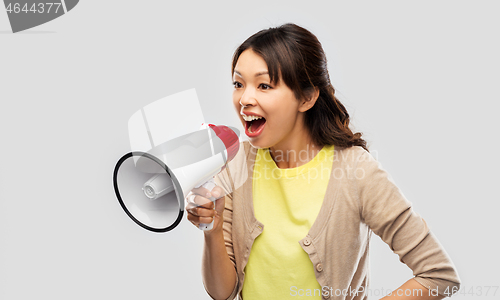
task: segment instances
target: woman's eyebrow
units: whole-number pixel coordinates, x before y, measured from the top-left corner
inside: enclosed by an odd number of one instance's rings
[[[262,72],[257,73],[256,72],[255,77],[258,77],[263,75],[267,75],[270,73],[268,71],[264,71]]]
[[[263,75],[267,75],[270,73],[267,71],[261,71],[263,72],[259,72],[254,75],[254,77],[258,77]],[[234,70],[234,73],[239,76],[242,77],[243,77],[240,72],[239,72],[236,70]]]

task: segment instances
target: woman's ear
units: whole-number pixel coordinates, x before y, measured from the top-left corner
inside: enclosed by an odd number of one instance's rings
[[[300,112],[304,112],[308,110],[314,106],[319,96],[320,92],[319,88],[318,87],[314,87],[314,89],[306,94],[306,96],[301,102],[299,109]]]

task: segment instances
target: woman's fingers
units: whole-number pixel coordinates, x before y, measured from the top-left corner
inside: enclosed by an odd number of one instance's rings
[[[213,209],[214,205],[213,202],[205,197],[191,193],[186,197],[188,205],[194,206],[205,207],[203,208]]]
[[[187,219],[193,224],[198,227],[200,223],[208,224],[215,220],[217,225],[222,217],[224,206],[224,191],[221,187],[215,186],[212,187],[205,184],[204,187],[194,188],[186,198],[187,202],[186,208],[187,214]],[[218,199],[215,204],[208,198]],[[207,185],[211,190],[211,191],[206,188]],[[217,210],[213,209],[217,206]]]
[[[191,191],[191,193],[203,196],[207,198],[211,197],[211,195],[210,190],[207,189],[201,186],[202,187],[194,188]]]
[[[200,217],[211,217],[215,215],[216,215],[216,211],[212,208],[206,208],[201,206],[197,206],[192,204],[188,204],[186,207],[186,209],[187,211],[195,216]]]
[[[186,208],[187,212],[188,212],[187,216],[188,220],[192,222],[193,224],[197,225],[200,223],[210,223],[214,220],[213,219],[217,214],[217,212],[212,208],[208,208],[201,206],[197,206],[194,204],[189,204]]]
[[[186,211],[187,209],[188,214],[191,214],[196,217],[212,217],[217,213],[214,209],[214,203],[205,197],[199,195],[191,194],[187,198],[188,202],[186,206]]]
[[[220,198],[220,197],[224,196],[222,187],[216,186],[211,190],[211,191],[203,187],[195,188],[191,191],[193,193],[199,195],[204,196],[207,198],[213,197],[216,199]]]
[[[211,193],[212,197],[215,197],[213,198],[218,199],[224,196],[224,191],[221,186],[216,186],[212,189]]]
[[[198,225],[201,223],[207,224],[212,222],[214,217],[202,217],[196,216],[192,214],[188,213],[187,217],[190,222],[196,225]]]

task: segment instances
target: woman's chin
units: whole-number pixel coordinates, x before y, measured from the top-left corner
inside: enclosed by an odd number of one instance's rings
[[[262,142],[263,141],[257,138],[252,138],[248,137],[248,140],[251,146],[252,145],[254,148],[261,149],[269,148],[270,146]]]
[[[265,147],[260,146],[259,143],[257,143],[253,141],[250,139],[248,140],[251,146],[258,149],[262,149]]]

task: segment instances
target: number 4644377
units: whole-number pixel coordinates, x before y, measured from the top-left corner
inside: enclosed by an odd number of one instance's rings
[[[58,13],[59,8],[60,10],[61,3],[35,3],[30,6],[26,3],[9,3],[6,8],[8,13],[52,13]]]

